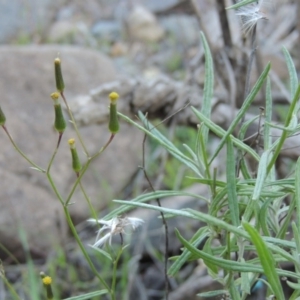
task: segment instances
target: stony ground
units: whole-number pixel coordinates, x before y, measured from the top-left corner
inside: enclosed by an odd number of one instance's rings
[[[20,141],[22,147],[44,165],[51,154],[51,141],[44,142],[42,138],[51,134],[49,128],[43,131],[40,123],[51,118],[51,112],[43,100],[42,107],[38,106],[40,101],[52,92],[53,80],[51,71],[53,57],[59,52],[66,60],[68,84],[67,94],[73,100],[74,112],[78,107],[78,120],[86,126],[82,129],[89,139],[89,146],[93,147],[99,133],[96,123],[106,122],[105,115],[95,114],[95,107],[82,111],[80,103],[96,98],[100,99],[110,89],[115,88],[137,109],[151,110],[152,116],[166,116],[196,98],[192,95],[201,95],[204,77],[203,50],[200,44],[200,29],[206,35],[213,54],[216,72],[216,103],[224,103],[239,108],[238,100],[243,93],[243,76],[250,47],[249,36],[244,37],[240,20],[232,11],[228,12],[229,25],[227,32],[220,10],[222,1],[184,0],[109,0],[73,0],[45,1],[32,0],[24,1],[0,1],[0,59],[2,67],[0,78],[0,94],[7,96],[6,100],[0,100],[1,107],[6,108],[9,114],[18,116],[12,128],[13,135]],[[21,220],[29,233],[31,255],[43,265],[49,256],[54,255],[52,249],[54,243],[66,238],[65,247],[70,247],[68,262],[80,269],[80,280],[91,281],[92,277],[69,237],[66,229],[57,228],[59,210],[43,180],[29,172],[26,166],[18,163],[8,143],[0,150],[0,180],[8,188],[0,191],[0,241],[21,261],[25,261],[24,252],[15,250],[21,248],[17,233],[17,222],[8,216]],[[271,60],[273,67],[272,80],[275,87],[274,101],[285,104],[287,90],[285,86],[288,74],[281,50],[283,45],[290,51],[299,70],[300,36],[300,4],[296,1],[278,1],[263,8],[267,17],[259,22],[257,30],[258,62],[253,73],[253,82],[265,63]],[[137,170],[140,163],[142,136],[125,129],[123,138],[115,148],[130,147],[131,156],[114,170],[118,176],[118,184],[112,186],[113,179],[108,175],[115,156],[122,159],[123,153],[119,152],[98,163],[97,168],[104,168],[105,184],[109,183],[110,188],[103,193],[94,188],[99,184],[96,174],[89,174],[87,183],[94,200],[103,199],[98,209],[106,208],[108,201],[118,195],[122,198],[131,195],[136,187],[130,181],[138,185],[142,193],[147,187]],[[161,299],[164,285],[162,270],[155,264],[158,260],[149,247],[145,247],[139,264],[134,265],[137,269],[135,277],[131,278],[131,299]],[[194,299],[194,295],[200,291],[216,288],[200,262],[197,266],[186,267],[180,275],[181,280],[171,280],[172,291],[169,300]],[[155,216],[150,215],[148,221],[149,226],[143,236],[151,236],[151,244],[157,250],[162,245],[160,227]],[[60,162],[54,168],[58,175],[58,181],[64,191],[73,179],[67,168],[67,158],[62,156]],[[20,271],[10,267],[11,257],[0,251],[8,275],[17,283]],[[93,229],[82,222],[79,226],[83,238],[88,243],[94,234]],[[79,205],[73,209],[73,216],[79,224],[89,213]],[[177,117],[180,122],[190,125],[195,123],[184,114]],[[170,250],[170,255],[178,254],[180,245],[174,242]],[[46,236],[48,226],[58,229],[61,235],[53,234]],[[184,199],[180,205],[195,205],[192,199]],[[72,288],[63,286],[65,296],[71,296]],[[170,226],[172,235],[172,227],[183,227],[179,221]],[[206,193],[196,187],[189,187],[197,193]],[[37,143],[27,142],[31,137],[37,137]],[[216,120],[226,127],[227,120]],[[4,145],[4,136],[0,135],[0,144]],[[298,152],[286,154],[292,159]],[[147,94],[150,104],[143,103]],[[262,99],[257,99],[257,106],[261,105]],[[189,224],[192,229],[200,224]],[[189,99],[184,99],[188,90]],[[32,120],[32,111],[37,115]],[[34,218],[30,213],[34,207]],[[135,139],[136,143],[126,143]],[[66,276],[63,270],[60,277]],[[255,106],[252,113],[257,114]],[[233,4],[228,0],[225,5]],[[40,196],[31,197],[32,193]],[[3,227],[11,229],[3,231]]]

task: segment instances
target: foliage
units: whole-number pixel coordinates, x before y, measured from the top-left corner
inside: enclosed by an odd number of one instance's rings
[[[99,268],[80,238],[71,218],[69,210],[69,205],[76,187],[80,188],[98,225],[104,224],[105,229],[109,229],[108,237],[117,234],[122,234],[124,229],[120,224],[130,225],[134,228],[138,224],[119,216],[137,207],[158,211],[169,218],[183,217],[200,221],[205,224],[190,239],[186,239],[183,232],[176,231],[176,235],[183,247],[181,255],[172,258],[172,263],[168,271],[168,276],[175,276],[184,264],[202,259],[210,276],[222,285],[222,290],[199,294],[204,297],[223,295],[235,300],[245,299],[259,280],[264,280],[267,286],[269,298],[284,299],[284,294],[280,281],[282,277],[288,278],[287,283],[294,291],[290,299],[298,299],[300,295],[300,234],[300,158],[289,178],[277,179],[275,175],[275,163],[283,148],[285,140],[300,131],[297,115],[299,111],[300,86],[295,67],[288,51],[283,48],[283,52],[289,72],[290,94],[290,104],[283,127],[272,125],[272,102],[271,85],[268,75],[272,66],[268,63],[244,100],[243,104],[227,130],[220,127],[210,119],[214,89],[214,69],[212,56],[205,36],[200,34],[205,54],[205,80],[202,109],[190,108],[199,122],[198,129],[185,130],[185,136],[174,142],[167,138],[157,127],[152,125],[142,112],[138,113],[139,123],[120,113],[119,117],[133,125],[145,133],[155,146],[163,147],[172,158],[167,161],[165,185],[172,189],[165,191],[154,191],[142,194],[129,201],[121,200],[113,200],[120,206],[109,212],[101,221],[97,220],[97,215],[80,181],[94,159],[103,153],[111,143],[119,128],[116,112],[116,98],[110,94],[111,116],[109,129],[111,134],[106,144],[94,154],[90,154],[83,141],[67,101],[63,93],[64,87],[60,66],[60,60],[56,60],[56,69],[57,89],[63,100],[86,156],[86,160],[83,164],[73,161],[73,167],[76,178],[69,194],[64,198],[58,190],[52,177],[51,168],[59,147],[65,126],[58,97],[54,97],[54,106],[59,119],[55,124],[59,139],[46,169],[41,168],[26,156],[15,143],[5,125],[6,119],[2,110],[0,123],[12,144],[23,158],[36,170],[44,174],[63,209],[70,229],[92,272],[97,281],[97,285],[91,285],[89,293],[68,298],[66,300],[92,299],[104,294],[111,300],[118,298],[118,288],[126,289],[125,275],[120,273],[119,260],[125,253],[126,245],[113,249],[110,244],[104,249],[91,248],[103,268]],[[264,127],[262,133],[264,143],[262,153],[258,153],[243,141],[247,129],[257,118],[245,122],[244,117],[255,98],[264,86],[266,102]],[[150,200],[187,195],[206,201],[208,209],[207,214],[190,208],[180,209],[171,209],[158,205],[149,204]],[[69,266],[63,252],[53,261],[49,261],[49,273],[54,279],[60,267],[66,274],[67,280],[75,284],[78,280],[78,273]],[[31,258],[28,255],[28,285],[31,299],[39,299],[41,290]],[[191,181],[208,186],[209,196],[193,195],[179,190]],[[225,179],[218,178],[212,166],[222,149],[226,149],[226,166]],[[175,169],[181,167],[190,177],[177,186],[171,184],[176,181]],[[221,138],[213,153],[208,153],[209,136],[210,132]],[[13,299],[21,299],[11,287],[1,267],[0,275]],[[259,164],[254,176],[246,159],[246,154]],[[47,283],[43,282],[47,299],[52,299],[51,280]],[[282,133],[274,142],[271,137],[272,126],[281,129]],[[69,141],[73,159],[78,160],[74,139]],[[280,267],[285,263],[289,263],[295,266],[295,271],[289,271]],[[54,296],[61,298],[60,287],[53,284]],[[24,249],[28,249],[25,232],[20,231]],[[180,146],[188,134],[192,141],[191,145]],[[246,0],[236,4],[235,8],[254,1]],[[290,241],[286,235],[290,230],[294,235]],[[106,270],[110,270],[111,275],[108,279]],[[234,135],[235,130],[239,130],[239,135]],[[98,234],[103,233],[100,228]]]

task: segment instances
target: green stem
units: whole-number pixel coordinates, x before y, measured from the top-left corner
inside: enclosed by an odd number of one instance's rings
[[[67,207],[64,206],[64,210],[66,218],[71,230],[73,235],[79,246],[83,254],[95,276],[99,279],[100,283],[108,290],[110,294],[112,294],[107,283],[104,280],[99,274],[96,269],[87,252],[80,239],[80,238],[77,233],[75,226],[74,226],[70,215]]]
[[[116,284],[117,274],[117,270],[118,262],[123,252],[123,247],[121,247],[117,256],[113,263],[113,274],[111,288],[111,299],[113,300],[117,299],[114,297],[116,296],[115,293]]]
[[[80,188],[88,204],[92,217],[96,220],[98,219],[98,217],[95,211],[87,194],[83,186],[81,181],[79,182]]]
[[[243,222],[249,222],[252,216],[255,206],[255,205],[257,202],[257,200],[253,200],[251,198],[247,205],[246,209],[242,218]]]
[[[79,176],[77,178],[68,196],[64,206],[68,206],[69,203],[75,191],[77,186],[81,180],[83,176],[87,170],[91,162],[103,152],[109,145],[112,141],[114,137],[114,133],[113,135],[112,133],[108,141],[97,153],[90,157],[88,157],[88,159],[86,163],[82,169]]]
[[[14,147],[17,152],[31,165],[38,170],[43,173],[46,173],[46,171],[37,165],[28,158],[20,149],[16,144],[13,139],[5,125],[2,125],[2,127],[7,135],[10,141]]]
[[[62,136],[62,132],[61,134],[60,132],[57,145],[54,151],[50,160],[47,168],[47,172],[45,173],[49,174],[50,172],[51,167],[53,162],[58,150],[59,144]]]
[[[73,223],[67,207],[67,206],[64,205],[65,202],[56,187],[54,183],[50,174],[51,173],[47,173],[47,177],[51,186],[60,202],[62,203],[67,222],[76,241],[80,248],[90,267],[94,274],[108,291],[110,292],[109,287],[102,277],[99,275],[83,245],[78,235],[75,227]]]
[[[70,117],[75,130],[77,136],[79,140],[81,145],[83,148],[85,154],[88,158],[90,156],[88,151],[84,143],[80,133],[79,131],[76,123],[72,112],[63,93],[63,91],[60,92],[60,93],[63,99],[67,109],[69,116]]]
[[[47,176],[47,178],[50,184],[50,185],[54,192],[57,198],[58,198],[62,205],[64,205],[64,201],[56,187],[55,183],[54,182],[50,173],[48,171]]]
[[[12,286],[8,281],[5,276],[2,276],[1,274],[0,278],[2,279],[9,290],[14,299],[16,299],[21,300],[21,299]]]

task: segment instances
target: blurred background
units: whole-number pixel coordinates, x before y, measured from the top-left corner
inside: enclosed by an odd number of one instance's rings
[[[184,107],[189,104],[201,106],[204,78],[204,53],[200,38],[200,30],[205,34],[213,56],[215,71],[215,108],[222,102],[229,110],[213,114],[214,122],[227,128],[233,112],[240,107],[244,98],[245,77],[251,46],[251,32],[245,32],[245,26],[233,10],[224,10],[235,2],[227,0],[0,0],[0,104],[7,117],[7,126],[22,150],[44,168],[47,164],[55,146],[56,136],[52,129],[53,115],[50,95],[55,89],[53,69],[53,60],[57,55],[61,56],[66,85],[66,94],[88,148],[93,152],[103,145],[109,136],[107,130],[107,96],[113,89],[121,95],[121,111],[133,117],[140,110],[148,113],[155,124],[174,114],[174,118],[169,119],[158,127],[180,148],[184,142],[193,148],[197,132],[196,123]],[[24,299],[30,299],[31,279],[41,271],[49,272],[56,281],[56,295],[63,298],[94,290],[96,283],[66,226],[61,207],[42,174],[33,171],[14,151],[6,136],[0,133],[0,149],[0,254],[7,276]],[[259,8],[265,16],[257,25],[257,56],[251,79],[251,85],[268,62],[272,63],[271,77],[275,107],[275,121],[282,121],[287,110],[288,97],[288,72],[282,51],[284,45],[290,53],[299,72],[300,44],[300,4],[298,0],[272,1],[260,1]],[[94,205],[101,216],[115,208],[112,199],[131,199],[150,190],[141,170],[143,134],[123,122],[122,130],[115,140],[109,152],[97,160],[85,177],[84,182]],[[145,215],[147,227],[131,237],[137,242],[129,249],[120,272],[119,299],[162,299],[164,294],[163,255],[163,231],[156,214]],[[146,155],[146,167],[156,189],[185,189],[204,195],[208,192],[186,177],[190,171],[186,169],[153,142],[147,140]],[[215,284],[206,273],[205,266],[200,264],[185,266],[176,279],[172,277],[170,300],[195,299],[198,292],[215,289]],[[63,195],[67,195],[74,178],[70,165],[68,144],[64,141],[53,167],[53,175]],[[93,243],[95,228],[89,227],[85,221],[89,216],[88,207],[79,191],[74,197],[75,204],[69,209],[85,244]],[[170,226],[170,255],[180,254],[180,246],[174,235],[174,227],[179,228],[187,238],[201,225],[176,220]],[[205,204],[188,197],[178,201],[164,200],[171,207],[196,207],[205,211]],[[288,173],[288,167],[299,154],[296,150],[282,158],[281,177]],[[94,259],[109,279],[109,266],[99,254],[93,252]],[[259,95],[251,112],[257,115],[264,102],[264,95]],[[215,162],[221,177],[224,165],[224,157]],[[8,293],[0,285],[0,299],[11,299]],[[212,149],[217,146],[217,137],[211,137],[208,147]],[[64,140],[74,135],[70,125]],[[28,269],[28,262],[34,262],[36,270]],[[138,211],[132,215],[139,216],[144,212]]]

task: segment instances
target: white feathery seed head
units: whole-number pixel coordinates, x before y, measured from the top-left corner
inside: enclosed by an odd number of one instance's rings
[[[246,34],[251,33],[251,32],[257,24],[260,19],[268,20],[267,12],[272,2],[271,0],[262,0],[252,3],[248,4],[241,7],[236,10],[236,15],[240,16],[241,17],[242,27],[245,33]]]
[[[99,220],[95,219],[89,219],[86,221],[93,223],[98,224],[96,223],[103,225],[98,231],[95,243],[91,246],[94,247],[102,247],[108,240],[110,245],[111,243],[112,238],[114,235],[126,233],[125,232],[125,228],[130,228],[134,230],[143,224],[145,222],[141,219],[132,217],[125,217],[123,218],[119,217],[115,217],[107,221],[100,219]],[[99,238],[101,233],[105,231],[108,231],[103,237]]]

